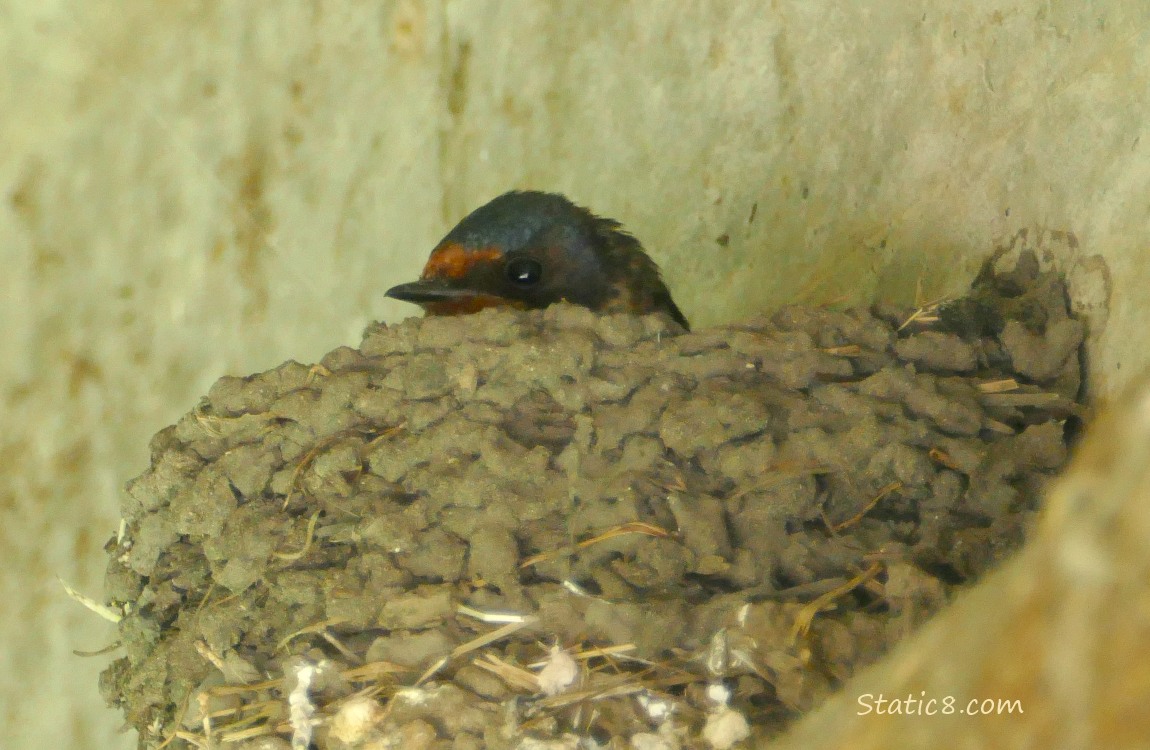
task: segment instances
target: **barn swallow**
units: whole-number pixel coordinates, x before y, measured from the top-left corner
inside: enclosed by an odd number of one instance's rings
[[[674,302],[654,261],[646,254],[638,240],[622,229],[617,221],[597,216],[559,194],[531,191],[512,191],[500,196],[467,215],[435,246],[418,281],[401,284],[386,291],[386,296],[420,305],[428,315],[455,315],[472,313],[487,307],[504,306],[522,309],[538,309],[563,301],[604,313],[663,314],[689,331],[689,323]]]

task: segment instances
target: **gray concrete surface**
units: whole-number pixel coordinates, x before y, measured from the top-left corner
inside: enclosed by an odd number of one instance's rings
[[[190,408],[218,375],[266,369],[287,358],[311,361],[338,344],[354,343],[367,320],[399,318],[413,311],[382,299],[382,289],[416,274],[433,242],[467,210],[511,186],[558,190],[628,225],[660,261],[681,305],[698,326],[794,300],[811,302],[943,295],[963,288],[988,250],[1027,230],[1026,242],[1042,247],[1076,279],[1094,326],[1091,371],[1097,394],[1110,394],[1147,363],[1150,202],[1150,5],[1129,0],[810,2],[435,1],[184,2],[8,0],[0,6],[0,434],[0,538],[6,563],[0,571],[0,697],[4,748],[131,748],[96,693],[96,676],[109,657],[74,657],[114,641],[114,630],[62,595],[55,574],[99,596],[103,544],[116,525],[119,486],[146,465],[148,436]],[[1109,321],[1098,309],[1109,294]]]

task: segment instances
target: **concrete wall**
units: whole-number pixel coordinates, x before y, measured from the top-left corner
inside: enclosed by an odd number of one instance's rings
[[[302,2],[9,0],[0,7],[0,519],[0,695],[6,747],[132,747],[96,693],[96,676],[109,657],[75,658],[115,640],[114,630],[62,595],[55,574],[98,597],[104,568],[101,546],[116,526],[119,486],[146,465],[148,436],[190,408],[218,375],[266,369],[289,357],[308,362],[339,344],[353,344],[367,320],[400,318],[413,310],[380,297],[388,285],[415,277],[434,241],[466,211],[511,186],[554,189],[626,223],[659,259],[682,307],[698,327],[792,300],[819,302],[847,299],[935,297],[962,289],[989,249],[1022,231],[1072,272],[1093,316],[1092,379],[1098,393],[1110,393],[1150,360],[1143,332],[1149,323],[1150,254],[1150,5],[1135,1],[878,0],[862,3],[727,0],[662,2],[401,0]],[[1096,307],[1110,295],[1108,325]]]

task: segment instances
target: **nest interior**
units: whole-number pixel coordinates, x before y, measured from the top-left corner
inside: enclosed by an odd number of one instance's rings
[[[1045,483],[1066,460],[1068,424],[1080,413],[1082,322],[1070,315],[1065,282],[1024,253],[1009,271],[992,258],[965,298],[935,309],[790,307],[737,324],[683,334],[655,317],[601,316],[568,304],[531,312],[491,310],[467,317],[415,319],[368,328],[360,348],[339,348],[312,367],[293,362],[251,377],[222,377],[194,410],[153,438],[151,468],[129,483],[124,502],[125,533],[109,543],[106,601],[122,609],[122,656],[104,672],[101,690],[139,732],[141,747],[188,746],[307,747],[510,747],[574,737],[603,744],[657,737],[669,747],[718,747],[775,733],[907,633],[1022,541]],[[313,732],[303,739],[292,699],[304,663],[317,675],[304,690]],[[539,680],[538,664],[555,667],[557,653],[571,656],[572,672],[556,681]],[[714,728],[733,713],[735,729],[723,739]]]

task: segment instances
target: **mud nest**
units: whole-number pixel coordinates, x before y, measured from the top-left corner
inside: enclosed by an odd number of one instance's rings
[[[683,334],[652,317],[602,316],[564,304],[538,312],[499,311],[371,326],[359,349],[338,348],[313,367],[291,362],[261,374],[220,379],[196,408],[153,439],[151,467],[127,486],[122,533],[110,544],[106,599],[125,613],[120,626],[125,655],[104,671],[101,690],[139,732],[141,747],[347,748],[718,747],[773,734],[908,632],[1022,541],[1043,484],[1065,462],[1067,423],[1078,412],[1083,325],[1069,314],[1065,284],[1025,253],[1008,272],[989,262],[967,298],[936,308],[825,309],[793,306],[742,323]]]

